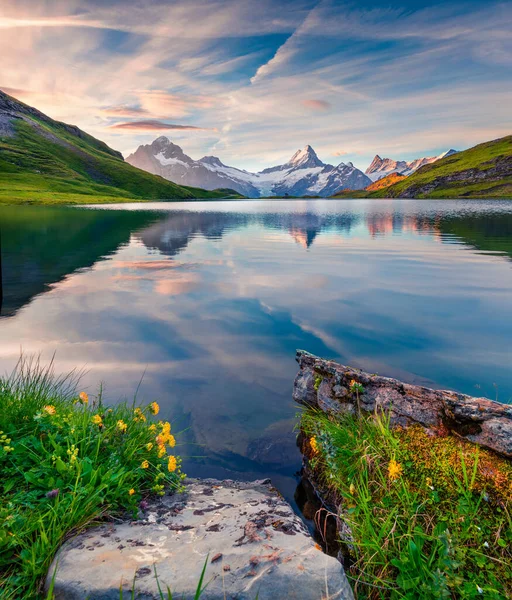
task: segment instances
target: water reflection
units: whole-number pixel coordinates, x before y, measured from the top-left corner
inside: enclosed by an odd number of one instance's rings
[[[296,242],[307,250],[323,229],[342,236],[350,234],[351,229],[363,221],[370,237],[408,233],[427,234],[440,241],[451,241],[446,235],[456,236],[457,240],[479,250],[512,256],[512,215],[506,202],[500,203],[470,203],[461,210],[450,203],[450,210],[439,210],[446,207],[434,206],[436,212],[417,205],[423,212],[407,214],[399,210],[381,210],[376,206],[369,212],[340,214],[305,212],[202,212],[182,210],[168,216],[167,211],[129,210],[82,210],[63,208],[1,207],[0,212],[0,250],[10,258],[0,263],[1,281],[5,288],[1,316],[9,316],[37,295],[75,271],[93,266],[97,261],[108,257],[129,241],[132,233],[148,247],[171,257],[185,249],[193,237],[201,235],[211,240],[220,240],[226,231],[257,225],[270,229],[287,231]],[[483,208],[483,211],[470,212],[470,208]]]
[[[15,363],[20,348],[49,357],[55,350],[60,370],[86,365],[90,371],[83,385],[105,381],[108,400],[131,396],[145,370],[141,393],[146,400],[158,399],[164,416],[171,416],[183,433],[189,474],[271,476],[289,496],[293,495],[292,473],[300,465],[292,430],[296,410],[291,401],[291,386],[296,369],[293,352],[298,347],[370,370],[416,382],[479,393],[508,401],[512,395],[510,374],[512,328],[511,307],[512,205],[498,202],[424,202],[378,201],[208,203],[86,209],[0,207],[4,301],[0,323],[0,360],[6,371]]]

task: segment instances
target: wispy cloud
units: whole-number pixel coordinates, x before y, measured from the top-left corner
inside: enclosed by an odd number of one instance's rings
[[[200,96],[189,96],[181,94],[170,93],[164,90],[139,90],[137,94],[143,107],[146,111],[159,116],[166,116],[179,117],[186,116],[197,109],[206,109],[211,107],[215,102],[214,97]]]
[[[121,117],[121,118],[138,117],[149,114],[149,111],[141,107],[121,105],[122,106],[113,106],[102,109],[102,113],[106,115],[106,116]]]
[[[317,99],[306,99],[301,101],[305,107],[315,111],[323,111],[327,110],[331,107],[331,103],[325,100]]]
[[[311,143],[322,157],[339,156],[340,147],[356,165],[365,168],[376,152],[408,159],[454,147],[463,148],[512,131],[512,116],[508,108],[512,87],[509,68],[512,64],[512,4],[493,0],[484,5],[475,2],[431,4],[397,0],[393,6],[325,0],[233,0],[154,0],[143,5],[133,0],[2,0],[0,7],[1,85],[11,94],[58,119],[75,124],[126,153],[151,140],[157,131],[172,131],[172,138],[193,156],[216,153],[233,165],[256,170],[287,159],[297,148]]]
[[[133,121],[117,123],[109,126],[110,129],[132,131],[155,131],[178,130],[193,130],[200,131],[208,128],[205,128],[188,125],[173,124],[155,120],[148,120],[146,121]]]

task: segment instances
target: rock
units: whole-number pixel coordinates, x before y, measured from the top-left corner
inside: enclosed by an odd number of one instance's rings
[[[362,384],[364,390],[360,395],[359,402],[362,409],[367,412],[382,411],[389,412],[391,424],[405,426],[419,424],[432,431],[447,430],[512,459],[512,407],[484,398],[476,398],[451,391],[433,389],[404,383],[397,380],[367,373],[357,369],[319,358],[300,349],[296,355],[300,368],[295,380],[293,394],[294,400],[301,404],[317,407],[327,413],[354,412],[357,400],[355,394],[348,393],[352,380]]]
[[[209,480],[191,480],[186,483],[186,492],[152,502],[146,509],[142,520],[103,525],[80,534],[63,545],[48,573],[47,588],[56,569],[54,591],[56,600],[119,600],[120,584],[126,597],[131,597],[132,583],[136,591],[134,597],[138,599],[160,599],[155,571],[163,591],[169,586],[174,597],[193,599],[204,564],[206,568],[204,582],[208,584],[200,600],[224,599],[231,600],[273,600],[284,599],[317,600],[321,598],[354,600],[340,562],[320,551],[301,521],[268,481],[244,482]]]

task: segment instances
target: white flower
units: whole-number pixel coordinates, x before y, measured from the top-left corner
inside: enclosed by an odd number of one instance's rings
[[[481,594],[483,594],[484,591],[480,586],[476,585],[478,593]]]
[[[487,548],[489,548],[489,544],[487,541],[483,543],[483,546]]]

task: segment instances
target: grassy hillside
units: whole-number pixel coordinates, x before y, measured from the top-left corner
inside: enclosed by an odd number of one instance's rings
[[[32,202],[57,203],[80,203],[134,201],[164,199],[180,199],[241,197],[231,190],[216,190],[212,192],[196,188],[183,187],[138,169],[123,161],[121,154],[76,127],[54,121],[42,113],[16,100],[0,91],[0,202],[9,203]]]
[[[368,197],[436,198],[512,198],[512,135],[482,144],[422,167],[418,171],[401,181],[383,189],[369,193]]]

